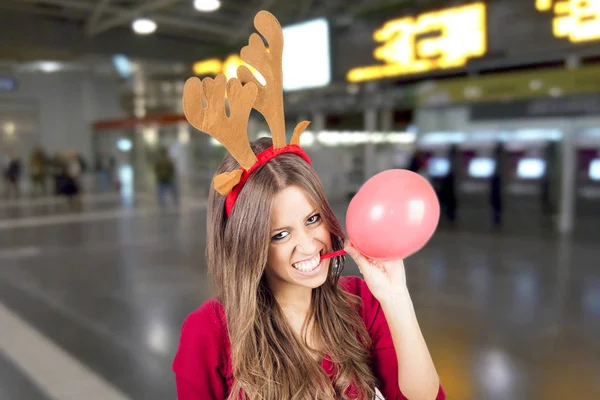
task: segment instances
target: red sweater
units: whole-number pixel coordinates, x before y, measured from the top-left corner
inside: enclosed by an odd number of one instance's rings
[[[233,384],[232,368],[230,355],[230,346],[224,309],[216,300],[210,299],[189,315],[183,324],[178,350],[174,360],[173,367],[176,377],[178,400],[224,400]],[[361,317],[372,340],[372,366],[373,372],[378,381],[378,388],[386,400],[406,400],[398,386],[398,370],[397,359],[388,325],[379,303],[370,292],[365,282],[360,277],[340,277],[340,286],[348,292],[359,296],[362,300]],[[329,373],[333,370],[331,363],[325,358],[321,366]],[[436,400],[446,400],[441,385]]]

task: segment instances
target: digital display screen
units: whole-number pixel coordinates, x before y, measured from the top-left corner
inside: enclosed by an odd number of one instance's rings
[[[477,157],[472,159],[469,164],[468,171],[470,177],[477,178],[488,178],[492,176],[495,171],[496,163],[494,159],[492,158]]]
[[[428,175],[432,177],[443,177],[449,174],[450,168],[450,164],[448,158],[437,157],[433,157],[428,160],[427,167]]]
[[[292,91],[327,86],[331,81],[331,58],[329,24],[326,18],[320,18],[284,27],[282,30],[285,43],[282,56],[283,82],[283,91]],[[212,58],[199,60],[193,64],[194,75],[201,76],[209,75],[214,76],[222,72],[229,79],[237,76],[237,68],[242,65],[247,65],[238,54],[231,54],[224,58]],[[129,64],[127,59],[121,57],[114,60],[116,68],[120,71],[125,71]],[[250,65],[250,69],[260,83],[265,84],[265,78]]]
[[[285,45],[282,59],[283,69],[283,90],[289,91],[320,87],[328,85],[331,80],[331,71],[329,29],[328,20],[321,18],[285,27],[283,31]]]
[[[595,158],[597,159],[592,160],[589,166],[589,178],[594,181],[600,181],[600,158]]]
[[[435,70],[462,67],[472,58],[484,55],[487,49],[487,29],[486,6],[484,1],[472,4],[456,6],[412,16],[407,16],[387,21],[374,32],[373,39],[381,45],[374,50],[373,57],[384,62],[349,70],[347,77],[348,82],[359,82],[405,75],[413,73],[421,73]]]
[[[521,179],[539,179],[543,177],[545,173],[546,167],[546,161],[542,159],[538,158],[524,158],[519,161],[517,167],[517,177]]]

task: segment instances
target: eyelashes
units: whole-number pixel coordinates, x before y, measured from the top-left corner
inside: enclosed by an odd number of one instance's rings
[[[321,214],[317,213],[312,215],[306,220],[307,225],[312,225],[316,224],[321,221]],[[290,235],[290,232],[286,231],[281,231],[275,235],[270,239],[273,241],[280,241],[284,239]]]
[[[289,232],[285,231],[283,231],[275,235],[271,238],[274,241],[278,241],[282,240],[288,236],[289,236]]]
[[[321,218],[320,214],[317,213],[308,218],[307,221],[310,224],[314,224],[320,221],[321,219]]]

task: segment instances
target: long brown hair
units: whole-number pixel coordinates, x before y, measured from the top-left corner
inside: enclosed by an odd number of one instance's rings
[[[312,291],[312,307],[308,320],[325,344],[324,352],[332,362],[335,370],[333,383],[313,357],[306,344],[307,323],[300,338],[292,329],[274,298],[264,277],[270,239],[272,206],[274,195],[286,187],[295,186],[303,189],[317,207],[331,235],[333,250],[343,248],[343,232],[327,201],[322,185],[314,169],[296,154],[282,154],[265,164],[250,177],[237,199],[231,217],[227,218],[224,204],[225,198],[212,189],[209,195],[207,226],[207,255],[209,274],[218,299],[225,309],[230,340],[234,382],[228,400],[237,399],[241,392],[251,400],[370,399],[374,398],[375,379],[370,368],[370,338],[358,313],[359,298],[338,288],[338,281],[344,266],[344,257],[332,257],[327,282]],[[240,167],[231,156],[227,154],[216,173],[231,171]],[[264,138],[250,144],[256,154],[272,145],[271,139]],[[349,398],[346,392],[352,384],[358,391]]]

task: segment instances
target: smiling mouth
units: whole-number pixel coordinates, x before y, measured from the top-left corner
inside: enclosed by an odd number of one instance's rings
[[[322,251],[321,251],[309,259],[297,262],[292,264],[293,267],[298,270],[304,272],[309,272],[315,270],[319,265],[321,261],[320,258]]]

